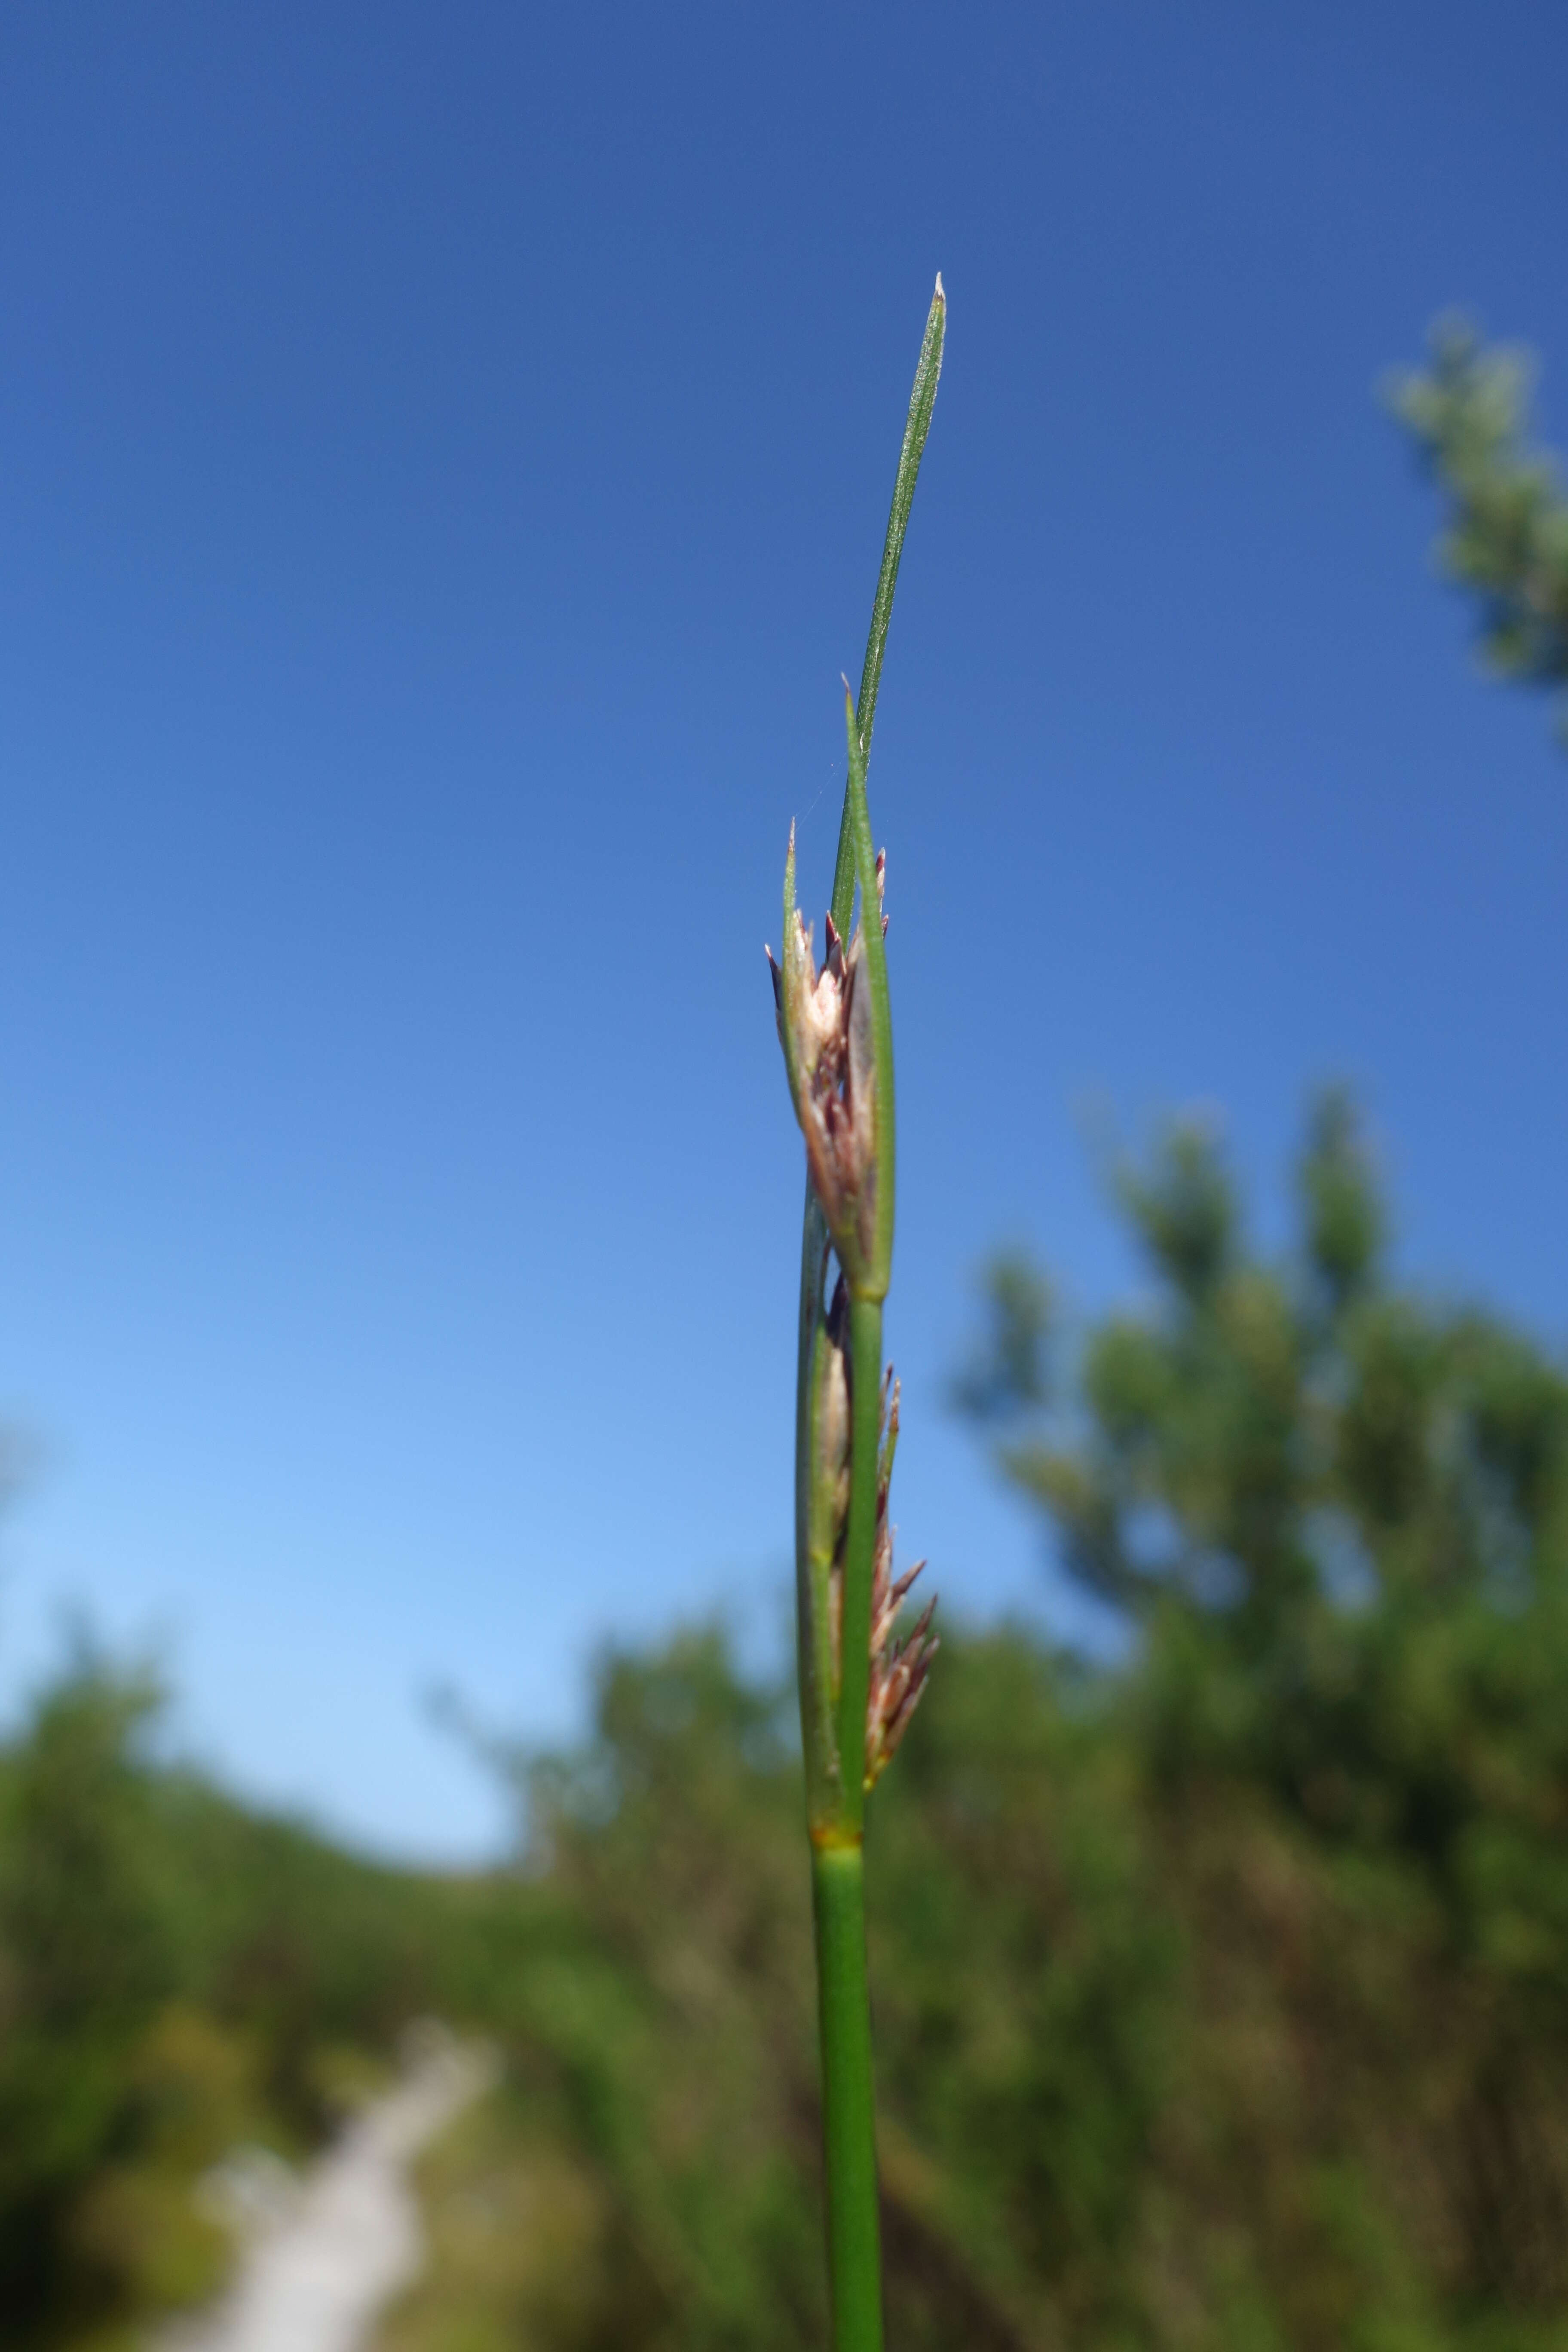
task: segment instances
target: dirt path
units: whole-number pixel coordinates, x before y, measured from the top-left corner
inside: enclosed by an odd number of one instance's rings
[[[395,2087],[371,2105],[310,2171],[288,2204],[258,2227],[247,2249],[234,2289],[219,2307],[198,2321],[181,2324],[159,2338],[158,2352],[364,2352],[374,2322],[393,2296],[417,2276],[424,2255],[419,2213],[407,2177],[413,2159],[494,2077],[494,2061],[483,2051],[444,2041],[426,2048]]]

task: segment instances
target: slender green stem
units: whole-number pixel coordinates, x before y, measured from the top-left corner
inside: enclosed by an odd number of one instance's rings
[[[841,1802],[832,1654],[830,1583],[833,1562],[830,1543],[819,1547],[813,1486],[816,1476],[821,1358],[826,1346],[822,1292],[829,1241],[826,1223],[808,1178],[804,1219],[797,1369],[795,1494],[797,1656],[808,1825],[814,1831],[838,1818]]]
[[[876,1172],[875,1228],[868,1263],[857,1279],[859,1295],[879,1299],[886,1297],[890,1273],[895,1216],[896,1118],[890,1009],[885,952],[866,789],[866,753],[857,736],[856,716],[846,698],[848,772],[843,829],[848,833],[862,909],[861,940],[870,1010],[872,1057],[876,1088]]]
[[[857,887],[860,896],[878,1089],[877,1214],[873,1254],[850,1301],[849,1370],[852,1408],[849,1502],[843,1552],[837,1693],[833,1691],[826,1600],[831,1566],[812,1552],[819,1365],[824,1338],[825,1221],[808,1183],[803,1235],[797,1391],[796,1520],[802,1716],[813,1857],[830,2281],[836,2352],[881,2352],[882,2336],[873,2077],[866,1965],[862,1838],[871,1596],[876,1534],[882,1318],[892,1244],[894,1118],[890,1023],[866,790],[866,772],[898,571],[940,375],[945,327],[945,299],[939,277],[925,329],[898,468],[858,700],[848,714],[849,769],[833,887],[832,916],[841,937],[849,939]],[[786,926],[795,904],[793,844],[784,900]]]
[[[879,1301],[856,1297],[850,1302],[850,1378],[852,1412],[849,1504],[843,1567],[837,1745],[841,1769],[841,1828],[858,1837],[863,1823],[867,1704],[869,1677],[869,1635],[878,1478],[879,1404],[881,1376],[882,1307]]]
[[[813,1874],[823,2085],[829,2273],[835,2352],[882,2352],[882,2322],[873,2083],[866,1965],[863,1858],[859,1841],[814,1848]]]
[[[913,384],[879,572],[856,710],[862,758],[868,763],[875,713],[900,558],[940,379],[946,323],[945,298],[939,277],[929,312]],[[842,936],[848,938],[857,872],[847,808],[839,837],[832,903],[834,920]]]

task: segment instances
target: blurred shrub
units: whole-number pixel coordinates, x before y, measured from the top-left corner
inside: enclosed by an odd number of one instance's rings
[[[147,1745],[161,1696],[147,1677],[119,1670],[84,1647],[37,1705],[0,1763],[0,2341],[19,2346],[73,2343],[142,2309],[168,2307],[206,2294],[221,2276],[229,2247],[192,2191],[201,2173],[237,2141],[254,2137],[292,2152],[310,2146],[338,2113],[345,2074],[390,2044],[408,2016],[442,2004],[464,1946],[457,1896],[442,1885],[356,1862],[292,1824],[254,1817],[193,1775],[156,1765]]]
[[[1431,331],[1427,369],[1396,375],[1388,387],[1390,403],[1446,497],[1447,517],[1437,551],[1446,572],[1476,599],[1483,654],[1500,675],[1560,692],[1568,679],[1568,508],[1558,460],[1531,439],[1530,413],[1536,364],[1526,351],[1483,344],[1471,322],[1451,314],[1437,320]],[[1568,733],[1568,715],[1563,716],[1558,732]]]

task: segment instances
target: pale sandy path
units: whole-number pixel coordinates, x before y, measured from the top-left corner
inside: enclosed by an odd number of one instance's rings
[[[426,2049],[395,2088],[372,2104],[310,2171],[285,2213],[254,2239],[243,2259],[236,2284],[221,2306],[199,2321],[182,2323],[158,2338],[157,2352],[363,2352],[374,2320],[393,2296],[417,2276],[424,2252],[418,2210],[406,2176],[417,2154],[494,2080],[495,2061],[485,2052],[447,2042]]]

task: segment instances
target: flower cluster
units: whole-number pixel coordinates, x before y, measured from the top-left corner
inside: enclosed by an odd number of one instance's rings
[[[893,1573],[893,1529],[889,1517],[890,1480],[900,1430],[900,1387],[889,1367],[884,1378],[879,1402],[875,1543],[871,1586],[870,1664],[865,1731],[864,1781],[869,1791],[894,1754],[922,1693],[939,1642],[930,1632],[936,1603],[934,1595],[906,1638],[899,1640],[896,1625],[902,1604],[926,1565],[923,1559],[896,1578]],[[837,1692],[842,1675],[843,1559],[850,1490],[850,1368],[847,1349],[847,1291],[840,1275],[822,1329],[823,1342],[815,1425],[811,1543],[814,1558],[830,1562],[826,1586],[833,1686]]]
[[[900,1608],[926,1564],[923,1559],[897,1578],[893,1576],[893,1530],[889,1518],[890,1476],[899,1432],[900,1385],[889,1368],[883,1382],[872,1592],[871,1664],[866,1726],[865,1786],[871,1789],[897,1749],[925,1686],[931,1661],[940,1644],[930,1630],[937,1601],[932,1596],[905,1640],[897,1639],[896,1627]]]
[[[819,970],[811,932],[795,905],[795,838],[792,826],[786,866],[782,964],[768,957],[791,1096],[805,1141],[810,1184],[826,1229],[821,1273],[835,1255],[840,1267],[828,1305],[821,1306],[825,1282],[816,1285],[807,1411],[809,1470],[803,1502],[803,1708],[818,1729],[817,1746],[806,1745],[841,1788],[851,1760],[836,1747],[834,1727],[843,1685],[846,1551],[854,1473],[852,1394],[856,1372],[851,1339],[851,1296],[877,1275],[878,1074],[863,927],[857,927],[847,948],[831,911],[826,919],[826,953]],[[868,1681],[864,1734],[863,1784],[869,1790],[892,1758],[924,1688],[937,1643],[931,1633],[934,1600],[902,1642],[896,1632],[900,1611],[924,1563],[895,1579],[888,1496],[899,1429],[900,1389],[889,1370],[881,1382],[878,1413],[874,1545],[869,1568]],[[879,854],[865,877],[877,895],[876,919],[885,937],[885,854]],[[872,932],[872,953],[880,956],[880,939]]]
[[[794,1105],[805,1143],[811,1181],[841,1263],[851,1274],[868,1260],[874,1246],[877,1168],[877,1087],[861,937],[858,927],[847,950],[830,913],[826,919],[826,953],[819,971],[816,962],[813,930],[792,903],[786,911],[782,969],[768,950],[779,1028]],[[792,826],[787,870],[793,882],[795,843]]]

